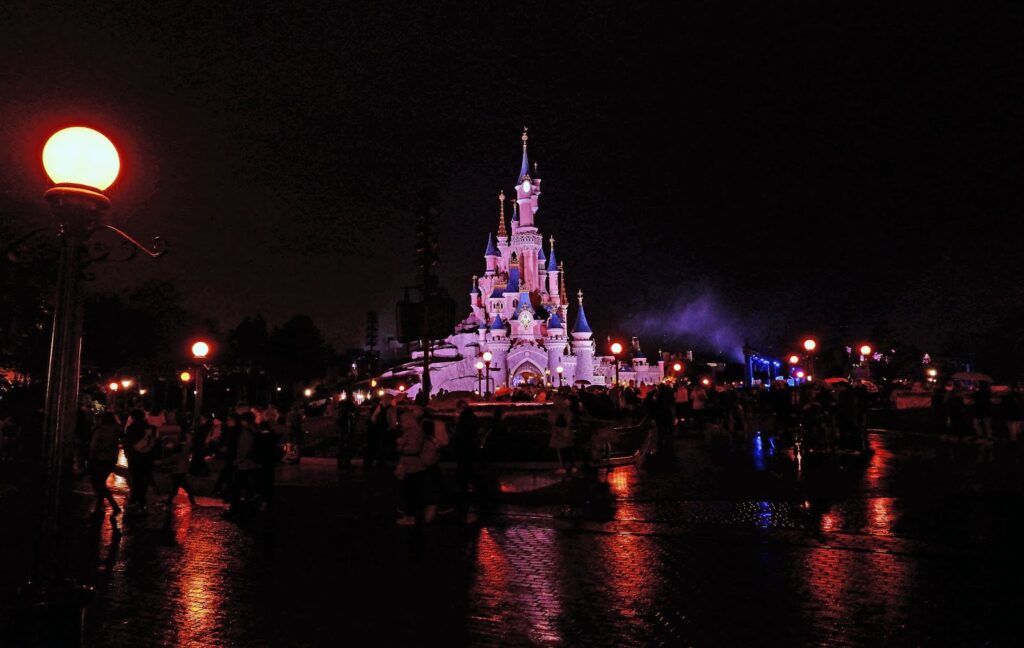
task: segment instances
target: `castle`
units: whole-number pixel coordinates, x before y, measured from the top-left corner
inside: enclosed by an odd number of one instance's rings
[[[527,150],[528,135],[525,127],[522,136],[522,159],[511,205],[511,225],[506,228],[506,194],[500,191],[497,233],[488,235],[483,276],[474,276],[470,296],[471,312],[443,342],[432,348],[431,369],[432,391],[492,391],[502,386],[539,385],[603,385],[614,381],[614,358],[596,356],[593,335],[584,310],[582,290],[575,295],[575,320],[570,331],[567,326],[570,307],[564,265],[557,258],[554,237],[548,237],[548,249],[535,221],[542,186],[535,163],[532,175]],[[627,370],[630,379],[652,383],[663,379],[663,364],[648,365],[644,358],[634,358]],[[422,373],[422,351],[413,352],[413,361],[388,373],[394,376]],[[482,379],[477,364],[489,356]],[[418,392],[419,384],[409,388],[410,396]]]

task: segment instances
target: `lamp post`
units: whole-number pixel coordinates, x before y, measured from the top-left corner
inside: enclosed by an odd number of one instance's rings
[[[483,390],[482,379],[483,375],[484,363],[481,361],[477,361],[475,365],[477,372],[478,383],[477,388],[478,393],[482,394]]]
[[[808,382],[813,381],[813,375],[816,374],[815,359],[814,353],[817,347],[816,339],[808,337],[803,342],[803,347],[807,353],[807,355],[809,362],[810,373],[807,378]]]
[[[60,251],[53,314],[42,432],[42,490],[40,532],[34,555],[33,579],[23,591],[34,613],[25,617],[34,642],[76,644],[80,636],[81,613],[91,588],[79,586],[67,578],[67,553],[70,522],[68,500],[71,490],[72,442],[74,438],[80,374],[82,270],[90,264],[110,257],[110,250],[102,244],[86,246],[92,234],[106,229],[117,234],[129,244],[130,257],[137,248],[156,258],[165,251],[160,241],[151,252],[119,229],[100,223],[100,215],[112,205],[104,192],[118,176],[120,163],[117,151],[109,139],[94,129],[71,126],[50,136],[42,151],[43,168],[53,184],[44,194],[53,211]],[[44,228],[30,233],[19,242],[48,230]]]
[[[865,371],[865,373],[869,373],[869,362],[871,354],[873,350],[869,344],[863,344],[859,349],[861,356],[861,363],[862,367]]]
[[[184,371],[179,374],[179,378],[181,383],[181,409],[180,407],[181,425],[183,432],[185,428],[185,413],[187,409],[187,387],[192,378],[192,374],[188,371]]]
[[[193,426],[193,431],[197,433],[198,422],[203,408],[205,363],[210,351],[210,345],[206,342],[201,340],[194,342],[191,346],[191,350],[196,369],[195,379],[196,381],[194,405],[193,418],[192,422]]]
[[[494,355],[489,351],[485,351],[483,354],[483,360],[485,367],[485,390],[486,392],[485,397],[489,398],[491,393],[491,376],[490,372],[491,370],[490,366]]]
[[[559,364],[556,369],[559,381],[559,386],[561,389],[564,385],[564,367]]]
[[[610,348],[614,358],[615,370],[615,384],[618,385],[619,383],[619,360],[618,355],[622,352],[623,348],[622,344],[618,342],[612,343]]]

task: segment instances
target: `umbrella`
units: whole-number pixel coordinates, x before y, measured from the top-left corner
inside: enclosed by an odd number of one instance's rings
[[[957,372],[950,377],[954,380],[976,382],[983,382],[994,383],[993,379],[989,376],[985,374],[977,372]]]
[[[503,396],[512,393],[512,389],[506,386],[502,386],[497,388],[494,392],[494,396],[497,397]]]
[[[841,377],[831,377],[824,380],[825,383],[831,385],[839,383],[849,383],[848,379]]]

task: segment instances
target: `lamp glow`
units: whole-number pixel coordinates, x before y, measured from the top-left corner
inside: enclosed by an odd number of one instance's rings
[[[113,392],[119,391],[118,390],[120,385],[116,382],[112,382],[108,385],[108,389]]]
[[[798,371],[796,375],[796,377],[801,379],[805,377],[805,373],[802,371]]]
[[[486,350],[483,354],[483,358],[484,362],[489,362],[492,360],[493,356],[491,352]]]
[[[817,345],[816,341],[812,338],[804,339],[803,346],[806,351],[811,352],[815,350]]]
[[[792,365],[798,364],[800,360],[799,356],[798,356],[794,354],[794,355],[789,356],[788,360],[790,364],[794,364]]]
[[[478,371],[482,370],[484,368],[484,364],[482,361],[478,361],[477,363],[476,361],[475,367]]]
[[[562,374],[564,372],[564,368],[562,366],[558,366],[556,369],[556,370],[558,374]]]
[[[308,388],[307,387],[304,391],[305,398],[306,397],[311,397],[313,393],[312,389]]]
[[[615,356],[622,352],[623,348],[622,344],[618,342],[614,342],[610,347],[611,351]]]
[[[708,386],[710,385],[710,381],[708,378],[704,378],[701,382],[703,386]]]
[[[190,373],[191,372],[186,371],[182,371],[179,376],[180,380],[184,383],[186,383],[190,381],[192,377]]]
[[[206,358],[210,350],[209,346],[206,342],[198,341],[192,345],[191,350],[194,357],[199,359]]]
[[[861,346],[859,350],[862,356],[869,356],[872,352],[872,347],[866,344]]]
[[[681,363],[677,362],[673,364],[673,370],[677,373],[681,372],[683,367]]]
[[[97,131],[90,128],[76,126],[61,130],[51,136],[43,148],[42,161],[46,173],[55,184],[68,183],[87,186],[101,191],[107,189],[117,178],[120,166],[119,156],[115,147],[107,137]]]
[[[121,380],[121,385],[126,389],[128,389],[133,383],[134,382],[130,379],[126,378]]]

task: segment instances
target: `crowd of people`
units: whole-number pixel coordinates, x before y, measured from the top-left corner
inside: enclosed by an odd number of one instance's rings
[[[472,519],[481,502],[494,493],[481,471],[481,451],[489,435],[503,437],[508,425],[501,401],[543,403],[550,451],[559,473],[574,474],[607,457],[617,438],[597,421],[651,431],[656,448],[672,454],[672,439],[691,434],[737,447],[761,434],[775,438],[782,445],[799,443],[809,451],[858,453],[866,451],[867,412],[873,397],[864,384],[844,382],[803,384],[795,387],[782,382],[746,389],[682,379],[651,385],[631,382],[607,387],[520,386],[483,408],[464,399],[442,408],[386,393],[357,405],[351,398],[327,399],[314,411],[302,400],[288,410],[240,405],[215,416],[202,415],[194,423],[172,411],[134,409],[122,413],[82,408],[76,425],[76,469],[90,478],[96,497],[95,512],[121,514],[121,508],[106,485],[123,449],[130,491],[126,506],[128,514],[170,506],[182,490],[192,505],[196,496],[190,479],[219,468],[212,492],[229,503],[226,516],[272,507],[276,465],[300,462],[308,435],[307,416],[332,421],[338,468],[348,472],[360,465],[369,472],[393,465],[403,503],[397,523],[404,525],[429,522],[437,516],[457,511],[462,519]],[[1024,389],[1020,385],[994,399],[990,385],[983,383],[969,393],[940,384],[933,394],[931,416],[936,431],[957,438],[992,442],[994,428],[1004,429],[1010,440],[1017,441],[1024,423]],[[441,454],[443,450],[456,464],[456,489],[448,489],[440,468]],[[0,421],[5,453],[11,448],[13,422],[8,418]],[[154,479],[158,471],[168,478]]]

